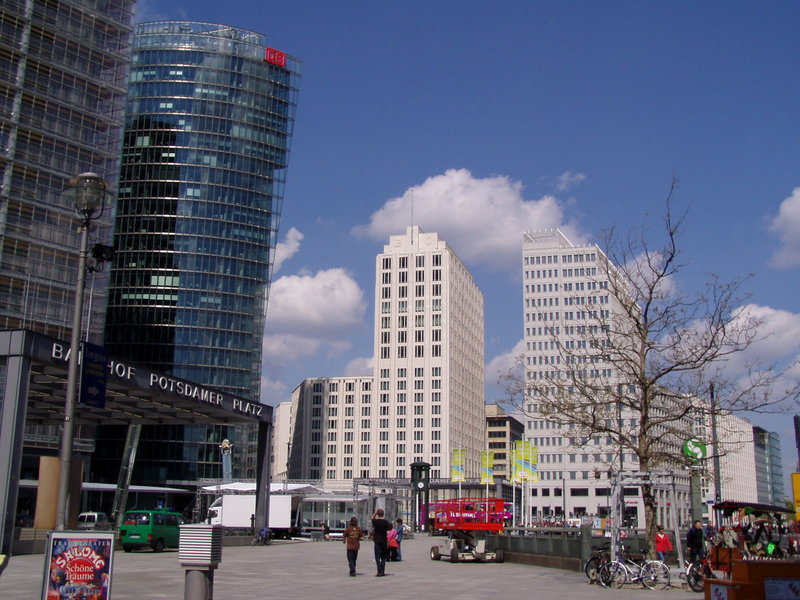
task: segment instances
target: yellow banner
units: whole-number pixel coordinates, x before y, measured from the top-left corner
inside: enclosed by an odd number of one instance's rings
[[[516,484],[521,482],[521,479],[519,478],[517,466],[517,453],[516,442],[511,449],[510,456],[511,482]]]
[[[466,449],[452,449],[451,454],[451,481],[456,482],[461,482],[465,481],[465,459]]]
[[[530,440],[520,440],[515,443],[515,447],[512,453],[514,466],[516,471],[516,477],[515,481],[529,480],[530,481],[538,481],[538,447],[534,446]]]
[[[481,484],[489,484],[494,482],[493,474],[494,452],[490,450],[481,451]]]
[[[800,473],[792,473],[792,483],[794,498],[794,502],[796,521],[798,523],[800,523]]]

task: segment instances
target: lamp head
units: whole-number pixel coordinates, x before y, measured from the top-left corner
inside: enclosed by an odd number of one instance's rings
[[[73,203],[77,214],[83,217],[85,221],[100,218],[106,206],[111,204],[112,194],[108,190],[109,184],[101,177],[95,173],[85,172],[70,178],[62,195]]]

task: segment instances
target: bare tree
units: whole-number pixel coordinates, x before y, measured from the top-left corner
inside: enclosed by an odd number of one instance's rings
[[[674,468],[689,460],[681,454],[681,444],[692,435],[688,426],[701,410],[707,417],[713,411],[766,410],[798,395],[796,382],[780,387],[783,372],[772,366],[752,364],[732,376],[726,369],[726,362],[759,341],[762,322],[743,307],[742,278],[726,283],[711,275],[702,290],[690,294],[682,291],[675,280],[685,265],[681,261],[679,242],[687,212],[675,218],[670,204],[676,185],[674,181],[667,198],[661,245],[655,249],[647,239],[648,229],[621,239],[613,229],[602,236],[602,245],[608,254],[600,259],[595,288],[606,294],[604,305],[588,307],[586,321],[578,327],[567,326],[565,321],[553,328],[552,343],[557,357],[536,380],[528,379],[524,362],[499,378],[509,400],[525,413],[555,422],[567,429],[571,444],[579,446],[598,437],[610,441],[611,446],[634,456],[641,473]],[[655,498],[652,486],[645,483],[641,487],[647,533],[652,553],[656,526]],[[712,382],[717,392],[713,405],[704,401]],[[572,303],[565,292],[565,303]]]

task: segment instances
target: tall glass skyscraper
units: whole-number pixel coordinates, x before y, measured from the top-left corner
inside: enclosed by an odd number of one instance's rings
[[[0,330],[28,329],[64,340],[70,340],[78,267],[80,237],[75,207],[61,195],[68,179],[82,172],[95,172],[116,188],[130,52],[134,0],[3,0],[0,4]],[[39,454],[54,454],[58,449],[61,435],[58,425],[27,422],[20,478],[37,479]],[[82,338],[101,344],[108,283],[107,272],[87,273]],[[90,229],[90,243],[110,244],[113,211],[108,210]],[[75,432],[75,451],[90,453],[94,447],[94,428],[79,424]],[[0,382],[6,379],[6,362],[0,359]],[[5,401],[0,393],[0,414]]]
[[[111,274],[105,342],[111,353],[185,379],[213,387],[250,400],[259,400],[262,335],[298,92],[299,61],[269,46],[264,35],[237,28],[203,22],[147,22],[135,26],[115,232],[116,253]],[[144,428],[137,463],[141,481],[178,483],[219,475],[219,443],[222,437],[233,438],[236,475],[248,477],[247,436],[212,427],[182,432]],[[148,457],[149,439],[158,440],[158,452]]]
[[[64,0],[49,2],[42,0],[4,0],[0,5],[0,329],[27,328],[65,340],[70,337],[77,272],[79,239],[75,209],[60,195],[68,178],[92,170],[116,187],[129,60],[133,0]],[[107,278],[101,274],[88,277],[84,324],[90,340],[100,343],[103,328]],[[113,212],[109,211],[92,226],[91,243],[110,242]]]

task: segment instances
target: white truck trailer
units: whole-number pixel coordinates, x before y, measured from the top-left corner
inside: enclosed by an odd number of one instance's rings
[[[220,524],[227,528],[251,528],[255,511],[256,494],[224,494],[215,500],[209,507],[207,519],[209,524]],[[269,504],[269,515],[268,526],[272,533],[272,537],[286,537],[290,535],[293,523],[292,516],[293,503],[299,504],[300,498],[293,495],[271,494]],[[293,502],[294,497],[298,499]]]

